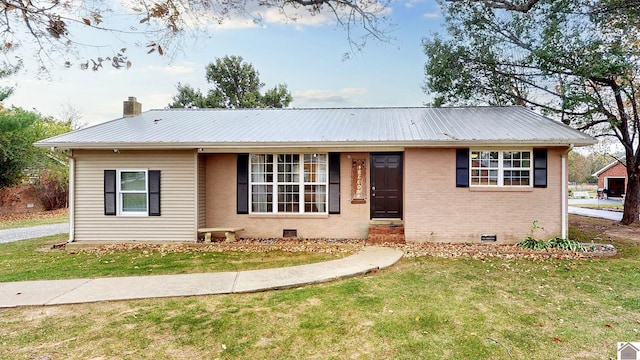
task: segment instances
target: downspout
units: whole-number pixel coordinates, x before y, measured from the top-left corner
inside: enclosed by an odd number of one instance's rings
[[[67,242],[70,243],[74,241],[75,229],[75,159],[73,156],[73,150],[70,150],[69,159],[69,238]]]
[[[564,240],[568,238],[568,195],[567,190],[568,186],[567,167],[567,156],[569,152],[573,149],[574,145],[570,143],[568,150],[562,153],[562,178],[561,176],[562,182],[561,193],[562,199],[561,198],[562,213],[561,232],[561,236]]]

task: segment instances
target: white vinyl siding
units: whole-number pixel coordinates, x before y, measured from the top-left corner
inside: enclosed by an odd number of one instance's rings
[[[195,241],[197,225],[195,215],[197,209],[195,178],[197,174],[194,151],[129,151],[121,149],[119,153],[108,151],[75,150],[73,155],[76,160],[75,197],[75,241]],[[105,216],[103,195],[104,187],[104,171],[108,169],[149,169],[160,170],[162,174],[161,183],[161,216]]]

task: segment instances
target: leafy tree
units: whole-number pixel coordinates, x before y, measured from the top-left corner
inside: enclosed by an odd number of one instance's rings
[[[253,1],[203,0],[146,0],[124,1],[39,1],[3,0],[0,9],[0,27],[2,31],[2,43],[7,47],[35,48],[34,55],[40,69],[48,70],[52,65],[72,66],[78,60],[82,69],[98,70],[105,64],[118,68],[129,68],[132,64],[128,58],[127,43],[140,44],[151,53],[163,55],[179,43],[181,37],[187,35],[200,35],[209,29],[211,24],[223,24],[236,18],[249,19],[260,24],[262,20],[262,12],[275,8],[293,22],[299,10],[313,15],[327,14],[335,19],[336,24],[346,30],[349,43],[356,48],[362,47],[371,36],[380,39],[386,38],[384,28],[387,18],[386,0],[275,0]],[[82,60],[75,54],[81,49],[94,48],[99,55]],[[116,45],[112,48],[104,46],[104,34],[111,34]]]
[[[599,137],[614,137],[624,149],[629,180],[622,224],[630,224],[639,221],[640,172],[640,148],[638,144],[640,125],[639,91],[640,81],[640,49],[637,7],[629,7],[629,1],[615,0],[535,0],[513,3],[527,5],[525,9],[512,9],[506,6],[512,2],[499,0],[489,1],[462,0],[441,2],[447,26],[447,36],[436,35],[422,42],[427,56],[425,90],[434,95],[433,104],[441,106],[458,104],[525,105],[581,130],[586,130]]]
[[[574,182],[580,184],[588,183],[590,179],[592,173],[590,173],[590,167],[587,163],[587,157],[575,151],[571,151],[568,155],[568,174],[569,182]]]
[[[266,91],[262,98],[262,103],[264,107],[273,108],[280,108],[288,105],[292,101],[292,97],[286,86],[287,85],[279,84],[273,88]]]
[[[611,155],[594,152],[592,152],[587,155],[583,155],[576,151],[571,151],[568,155],[568,169],[569,181],[581,184],[588,183],[596,184],[598,179],[592,175],[617,159],[616,157]]]
[[[61,155],[57,155],[45,149],[39,149],[32,145],[36,141],[63,133],[71,130],[69,123],[58,122],[50,118],[43,118],[38,114],[17,108],[10,109],[0,109],[0,188],[16,185],[26,175],[25,171],[29,170],[37,172],[44,169],[52,169],[66,166],[66,158]]]
[[[174,108],[208,108],[221,107],[216,105],[221,104],[222,100],[213,98],[209,101],[208,97],[203,96],[200,90],[192,88],[189,84],[183,85],[179,82],[176,86],[178,93],[172,97],[173,103],[169,104],[169,107]]]
[[[38,118],[35,114],[26,112],[18,109],[8,110],[3,110],[0,114],[0,188],[16,185],[23,176],[25,168],[27,168],[32,161],[34,150],[31,145],[35,140],[34,135],[30,128]]]
[[[172,108],[257,108],[268,107],[279,108],[286,107],[293,100],[285,84],[280,84],[261,95],[260,90],[264,85],[259,78],[259,74],[250,63],[243,62],[243,58],[239,56],[226,56],[206,65],[206,78],[209,83],[213,84],[213,88],[209,90],[207,96],[203,96],[202,91],[194,89],[189,85],[177,85],[178,94],[173,97],[173,103],[168,105]]]
[[[7,78],[14,74],[21,69],[23,64],[21,60],[18,60],[16,63],[12,64],[7,61],[0,62],[0,79]],[[13,94],[15,88],[6,86],[0,86],[0,103],[6,99]],[[0,43],[0,51],[4,56],[8,56],[12,51],[11,46],[1,45]]]

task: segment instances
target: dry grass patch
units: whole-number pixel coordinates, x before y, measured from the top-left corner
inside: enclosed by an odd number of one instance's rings
[[[0,230],[5,229],[25,227],[60,223],[69,222],[68,209],[59,209],[50,211],[30,213],[9,215],[5,216],[0,216]]]

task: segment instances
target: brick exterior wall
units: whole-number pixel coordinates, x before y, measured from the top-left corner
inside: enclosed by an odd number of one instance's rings
[[[499,243],[515,243],[524,239],[529,233],[534,220],[545,229],[535,232],[535,237],[548,238],[560,235],[562,223],[562,186],[566,186],[567,179],[561,179],[561,160],[564,149],[550,149],[548,153],[548,188],[496,189],[455,188],[455,149],[432,148],[427,149],[405,149],[404,156],[404,237],[409,242],[480,242],[481,234],[496,234]],[[242,227],[246,230],[239,233],[238,237],[271,238],[281,237],[284,229],[297,229],[298,236],[305,238],[367,238],[370,224],[369,173],[367,168],[367,202],[351,203],[351,159],[365,159],[365,163],[369,164],[369,153],[342,153],[341,158],[341,213],[326,215],[236,215],[236,154],[204,154],[206,166],[206,227]],[[390,235],[397,235],[399,242],[401,234],[371,234],[370,241]]]
[[[341,197],[341,214],[311,215],[306,214],[296,215],[275,214],[271,215],[255,214],[236,214],[236,154],[216,154],[206,155],[206,227],[244,227],[245,231],[238,233],[237,237],[270,238],[281,238],[284,229],[297,229],[298,236],[304,238],[345,238],[366,239],[369,223],[369,202],[355,204],[351,204],[351,159],[365,159],[365,164],[369,163],[369,157],[367,153],[341,153],[341,181],[340,185]]]
[[[519,189],[498,188],[490,189],[457,188],[455,182],[455,149],[406,149],[405,154],[405,196],[404,213],[406,242],[480,242],[481,234],[496,234],[498,243],[516,243],[523,240],[529,233],[533,222],[537,220],[544,230],[535,233],[535,237],[546,238],[560,235],[562,223],[562,186],[566,186],[567,179],[561,179],[561,159],[564,149],[548,149],[548,187]]]

